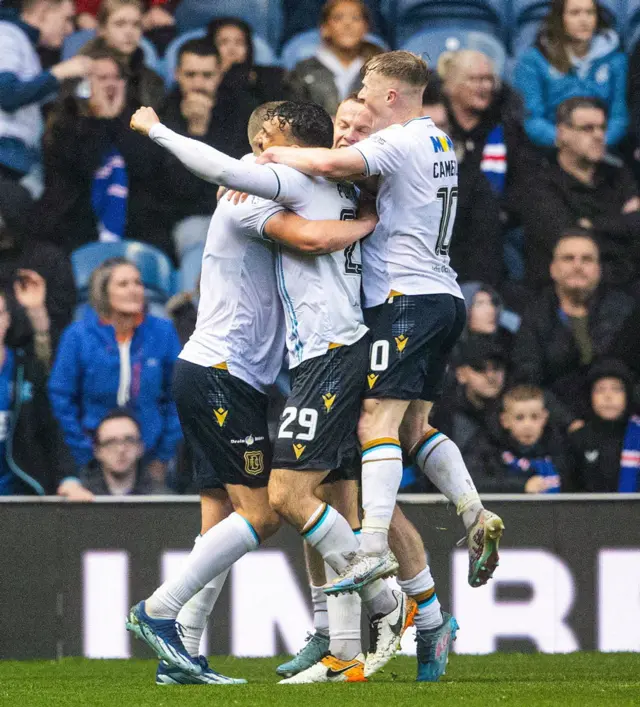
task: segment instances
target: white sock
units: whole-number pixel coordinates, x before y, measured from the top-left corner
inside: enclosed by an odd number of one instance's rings
[[[177,620],[181,625],[183,629],[181,636],[184,647],[192,657],[200,656],[200,643],[209,618],[229,573],[229,567],[210,582],[184,605],[177,616]]]
[[[327,504],[321,503],[308,520],[303,529],[302,534],[305,540],[318,551],[328,565],[338,573],[343,571],[351,558],[358,548],[358,542],[348,522],[334,508]]]
[[[457,514],[461,515],[465,527],[469,528],[483,507],[478,494],[459,449],[455,443],[433,427],[413,449],[413,454],[419,467],[429,479],[456,507]]]
[[[362,457],[362,502],[364,514],[360,539],[360,549],[366,553],[380,554],[388,548],[388,531],[402,477],[402,452],[399,440],[391,438],[382,438],[363,444]]]
[[[398,584],[403,591],[417,602],[418,608],[418,612],[413,620],[417,631],[433,629],[439,627],[442,623],[443,619],[441,611],[441,607],[435,592],[435,584],[428,566],[413,578],[408,580],[398,580]]]
[[[341,660],[351,660],[362,652],[361,637],[361,600],[357,592],[329,596],[327,603],[330,633],[330,653]],[[336,575],[332,568],[327,565],[326,570],[327,581],[334,579]]]
[[[327,636],[329,635],[329,622],[327,602],[327,597],[322,587],[317,587],[310,584],[313,612],[313,623],[315,632]]]
[[[145,603],[145,609],[152,618],[176,618],[183,606],[202,588],[248,552],[258,547],[259,543],[258,535],[248,521],[235,512],[205,533],[194,547],[187,560],[185,568],[180,576],[169,580],[159,587]]]
[[[366,608],[370,618],[381,615],[383,616],[388,614],[396,608],[397,602],[389,585],[384,580],[380,579],[367,585],[360,590],[360,597]]]

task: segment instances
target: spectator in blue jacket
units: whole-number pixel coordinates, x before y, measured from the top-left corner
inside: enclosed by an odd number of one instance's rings
[[[567,99],[577,96],[599,98],[606,105],[609,118],[606,140],[606,145],[615,146],[625,137],[628,124],[628,112],[626,102],[627,58],[620,48],[618,36],[608,25],[601,7],[592,0],[553,0],[550,11],[544,21],[534,46],[523,54],[515,69],[515,85],[524,98],[526,109],[525,130],[532,142],[541,147],[554,147],[556,138],[556,108]]]
[[[91,68],[92,61],[86,57],[76,57],[58,64],[43,72],[36,48],[39,42],[44,47],[59,48],[68,34],[72,31],[72,21],[75,9],[72,0],[23,0],[21,13],[12,8],[0,9],[0,177],[19,179],[39,163],[40,142],[43,126],[40,104],[58,89],[61,80],[86,76]]]
[[[110,258],[94,271],[90,285],[91,308],[83,319],[70,325],[63,333],[49,383],[51,405],[79,468],[87,465],[93,457],[93,435],[100,422],[111,409],[122,406],[128,408],[139,422],[150,473],[155,480],[161,481],[166,470],[166,463],[174,457],[181,434],[177,413],[171,394],[171,384],[174,364],[180,350],[178,336],[171,322],[145,314],[144,290],[138,269],[124,258]]]

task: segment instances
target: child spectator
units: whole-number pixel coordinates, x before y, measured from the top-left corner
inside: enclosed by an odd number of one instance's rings
[[[135,107],[150,106],[157,109],[163,100],[165,91],[164,81],[160,75],[145,65],[143,51],[140,46],[142,31],[143,6],[141,0],[103,0],[97,15],[98,27],[98,36],[90,41],[82,48],[81,54],[90,55],[97,50],[109,49],[127,69],[127,98]]]
[[[171,395],[171,384],[174,364],[180,349],[179,339],[171,322],[145,314],[144,290],[138,269],[124,258],[113,258],[104,262],[92,275],[90,294],[92,307],[83,319],[71,325],[63,334],[50,379],[49,389],[52,406],[79,468],[89,463],[93,456],[92,436],[106,413],[115,407],[127,407],[139,421],[150,473],[154,479],[162,480],[167,462],[173,458],[181,435],[177,413]]]
[[[365,37],[370,25],[368,7],[360,0],[329,0],[322,9],[320,26],[322,43],[317,50],[315,56],[298,63],[290,75],[289,82],[293,97],[297,100],[314,102],[322,106],[330,115],[335,116],[338,106],[348,95],[361,87],[361,68],[370,57],[380,52],[380,48],[366,41]]]
[[[516,66],[514,78],[516,87],[523,96],[527,112],[525,130],[532,142],[538,146],[552,148],[556,141],[555,113],[558,106],[571,97],[593,97],[603,101],[608,110],[609,122],[606,134],[606,145],[615,146],[625,137],[628,124],[628,114],[626,104],[627,58],[621,50],[618,37],[606,21],[602,7],[592,0],[553,0],[550,11],[544,20],[534,46],[524,53]]]
[[[508,390],[503,397],[499,424],[485,434],[481,433],[471,442],[466,461],[479,492],[530,493],[542,493],[559,492],[566,483],[568,467],[566,456],[562,449],[562,440],[548,424],[549,415],[545,405],[544,394],[541,389],[533,386],[521,385]]]
[[[588,380],[590,393],[591,407],[584,427],[568,436],[573,457],[575,490],[591,492],[637,492],[640,488],[640,417],[631,415],[633,382],[629,369],[619,361],[611,359],[600,362],[593,367]]]

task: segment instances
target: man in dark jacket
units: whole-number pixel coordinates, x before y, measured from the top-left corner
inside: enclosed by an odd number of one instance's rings
[[[584,383],[588,369],[594,359],[609,354],[634,305],[633,298],[620,290],[608,289],[600,286],[601,278],[598,245],[588,232],[574,228],[564,232],[555,245],[550,271],[554,285],[543,292],[525,313],[521,326],[516,336],[512,356],[513,374],[515,381],[541,386],[553,392],[556,398],[573,412],[574,417],[583,415],[586,410],[584,395]]]
[[[624,285],[636,279],[640,260],[640,200],[637,187],[628,168],[605,161],[606,112],[603,105],[593,98],[571,98],[558,107],[557,122],[557,159],[555,163],[549,163],[536,179],[526,184],[518,200],[525,231],[526,246],[525,250],[527,279],[532,286],[543,287],[549,280],[549,260],[556,238],[564,229],[574,226],[592,229],[600,245],[604,270],[604,280],[607,284]]]

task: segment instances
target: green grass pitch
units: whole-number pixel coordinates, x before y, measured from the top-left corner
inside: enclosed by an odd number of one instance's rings
[[[418,684],[414,682],[415,659],[400,656],[366,684],[344,684],[289,686],[277,686],[274,669],[279,659],[251,659],[213,658],[213,667],[232,676],[245,677],[251,684],[235,686],[156,686],[153,681],[156,662],[143,660],[117,661],[67,659],[57,662],[0,662],[0,704],[4,707],[56,707],[64,705],[87,707],[202,707],[216,705],[227,707],[263,707],[273,705],[288,707],[416,707],[422,705],[482,705],[556,705],[560,707],[595,705],[640,705],[640,654],[612,654],[578,653],[569,655],[496,654],[489,656],[452,656],[447,673],[439,684]]]

